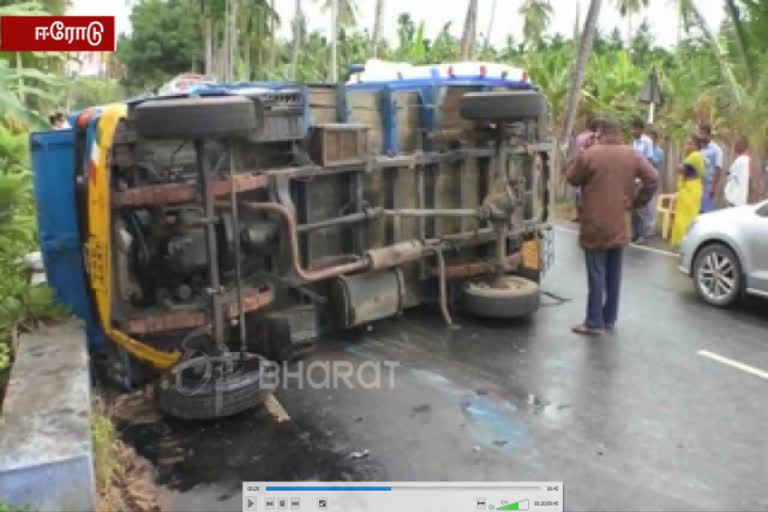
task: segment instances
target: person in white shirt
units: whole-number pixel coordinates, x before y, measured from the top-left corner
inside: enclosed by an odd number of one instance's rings
[[[656,204],[652,197],[651,201],[632,212],[632,218],[633,232],[632,241],[637,244],[642,245],[647,244],[648,239],[652,238],[655,232]],[[637,155],[651,163],[655,169],[654,158],[654,143],[650,137],[645,133],[646,126],[642,119],[636,118],[632,122],[633,149]]]
[[[739,206],[747,204],[749,195],[749,186],[751,171],[751,159],[748,153],[748,142],[747,138],[743,136],[739,136],[736,141],[735,146],[736,157],[731,165],[726,177],[725,194],[725,199],[730,206]]]

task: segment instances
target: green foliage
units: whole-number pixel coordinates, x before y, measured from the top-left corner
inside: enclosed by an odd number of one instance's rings
[[[0,512],[35,512],[35,509],[30,506],[22,506],[10,505],[6,503],[0,498]]]
[[[128,37],[122,34],[117,43],[117,57],[125,65],[126,73],[124,84],[128,90],[139,92],[149,87],[158,87],[171,77],[184,72],[201,69],[203,57],[198,20],[190,14],[198,10],[199,6],[191,0],[142,0],[135,5],[131,14],[132,34]]]
[[[535,48],[540,46],[544,43],[543,36],[550,23],[553,10],[551,3],[547,0],[525,0],[519,10],[523,17],[523,35],[525,43]]]
[[[13,350],[11,342],[17,331],[32,328],[37,322],[60,318],[65,312],[61,306],[55,303],[52,290],[45,287],[30,287],[22,257],[37,248],[37,236],[28,143],[29,130],[47,127],[48,123],[42,114],[32,108],[55,102],[61,93],[60,89],[64,81],[62,77],[53,76],[38,69],[10,68],[6,60],[0,60],[0,378],[10,364]]]
[[[106,104],[123,100],[127,95],[123,86],[117,79],[104,79],[89,77],[79,77],[74,80],[69,87],[69,94],[72,110],[80,110],[88,107]]]

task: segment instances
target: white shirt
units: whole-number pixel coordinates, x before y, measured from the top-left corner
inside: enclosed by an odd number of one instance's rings
[[[653,159],[654,154],[653,147],[653,142],[647,135],[643,134],[638,138],[633,140],[633,148],[638,155],[650,161]]]
[[[736,158],[730,167],[725,188],[725,199],[733,206],[739,206],[747,204],[749,187],[750,173],[750,156],[743,154]]]

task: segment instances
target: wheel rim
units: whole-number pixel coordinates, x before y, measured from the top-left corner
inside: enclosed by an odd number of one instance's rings
[[[709,299],[716,302],[721,302],[731,296],[737,284],[737,276],[735,264],[729,257],[719,252],[715,251],[708,254],[705,258],[699,270],[698,279],[700,291]]]

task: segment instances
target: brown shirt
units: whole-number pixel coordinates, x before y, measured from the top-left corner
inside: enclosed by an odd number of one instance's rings
[[[627,215],[632,210],[645,205],[650,201],[656,189],[658,174],[647,160],[637,155],[631,147],[614,140],[610,140],[597,144],[582,152],[568,164],[567,179],[573,185],[582,187],[582,204],[580,232],[580,243],[583,248],[589,250],[604,250],[624,247],[629,241]],[[640,178],[642,185],[636,194],[635,178]]]

